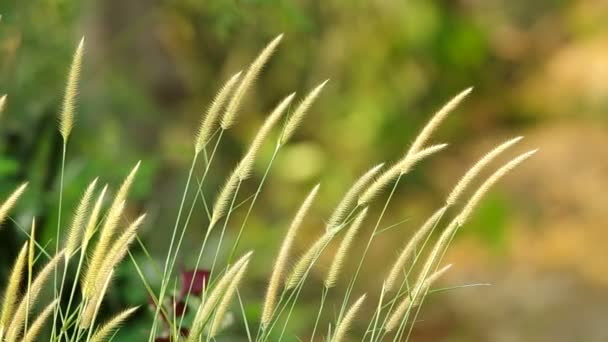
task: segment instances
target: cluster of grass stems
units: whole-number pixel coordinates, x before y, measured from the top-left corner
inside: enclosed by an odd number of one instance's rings
[[[335,207],[318,237],[303,254],[294,259],[292,250],[300,228],[319,192],[321,185],[316,185],[304,199],[287,229],[268,282],[259,322],[248,321],[240,291],[250,262],[254,262],[253,251],[238,254],[242,234],[277,155],[290,139],[327,82],[322,82],[292,107],[295,93],[289,94],[272,110],[253,139],[247,151],[229,175],[209,206],[203,189],[223,136],[235,123],[245,96],[282,39],[282,34],[270,42],[245,71],[236,73],[224,83],[206,111],[194,140],[193,154],[164,263],[156,268],[161,278],[159,290],[154,290],[128,249],[136,241],[144,247],[136,235],[145,218],[145,213],[128,224],[123,225],[129,189],[135,180],[140,163],[133,167],[111,199],[108,185],[99,187],[95,178],[85,190],[68,224],[61,217],[65,165],[69,139],[73,127],[79,77],[84,50],[84,39],[78,44],[69,72],[58,132],[63,138],[56,240],[53,253],[35,240],[35,219],[25,233],[28,237],[16,259],[4,294],[0,319],[0,341],[37,341],[46,323],[51,325],[51,341],[104,341],[112,338],[118,328],[138,307],[129,308],[103,323],[97,323],[97,316],[116,267],[128,254],[149,296],[156,304],[149,335],[149,342],[166,333],[172,341],[209,341],[221,336],[227,312],[235,305],[250,341],[293,339],[287,331],[291,317],[305,283],[324,250],[333,240],[341,239],[322,283],[318,312],[308,337],[311,341],[322,337],[328,341],[344,341],[355,321],[366,321],[367,327],[356,340],[408,340],[423,303],[435,282],[450,269],[451,265],[441,266],[445,252],[457,231],[465,224],[485,193],[504,175],[535,152],[531,151],[515,157],[497,169],[473,191],[468,191],[483,169],[521,138],[508,140],[488,152],[463,175],[441,206],[405,242],[403,248],[383,280],[377,303],[366,302],[367,294],[353,293],[368,252],[378,235],[390,227],[383,227],[383,218],[402,179],[419,162],[445,149],[447,144],[427,145],[431,135],[447,116],[470,92],[470,88],[458,94],[437,111],[415,139],[401,159],[388,166],[384,164],[373,166],[355,181]],[[205,210],[209,221],[193,268],[198,269],[204,254],[212,259],[210,282],[204,289],[187,336],[183,336],[184,319],[162,306],[176,285],[175,267],[185,234],[194,210]],[[242,184],[250,179],[259,149],[282,121],[274,151],[254,194],[240,203],[237,199]],[[331,291],[335,292],[339,277],[346,277],[346,289],[337,305],[331,322],[320,322]],[[0,223],[4,221],[28,184],[22,184],[0,205]],[[226,261],[218,262],[228,225],[238,229]],[[43,289],[53,287],[54,299],[33,313]],[[351,251],[351,246],[365,231],[365,225],[369,226],[364,250]],[[357,269],[352,275],[341,274],[346,260],[356,260]],[[240,223],[235,221],[231,214],[242,205],[246,213]],[[371,217],[368,207],[377,201],[382,209],[377,217]],[[213,233],[219,239],[214,251],[206,245]],[[369,306],[372,316],[362,317],[363,305]],[[33,274],[34,264],[45,263],[38,273]],[[188,304],[194,283],[191,282],[185,299]],[[67,274],[72,274],[76,280],[68,287]],[[196,174],[198,163],[203,163],[203,174]],[[0,100],[0,112],[7,100],[4,95]],[[468,192],[472,193],[468,199],[461,200]],[[163,329],[163,319],[170,329]]]

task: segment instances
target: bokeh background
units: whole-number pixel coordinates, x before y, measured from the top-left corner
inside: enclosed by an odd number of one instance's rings
[[[310,1],[256,0],[231,1],[169,0],[36,0],[3,2],[0,6],[0,93],[8,93],[7,107],[0,121],[0,192],[4,197],[22,181],[30,180],[30,189],[0,233],[0,271],[2,285],[22,241],[32,216],[37,216],[42,242],[55,237],[60,147],[57,119],[70,57],[82,34],[87,40],[76,126],[70,142],[66,173],[65,216],[89,181],[96,176],[115,186],[140,158],[143,163],[127,211],[133,216],[144,210],[150,214],[141,237],[157,263],[162,263],[192,155],[193,135],[204,110],[220,84],[233,73],[245,67],[265,44],[279,33],[286,33],[281,46],[248,96],[237,124],[225,138],[204,190],[212,198],[273,104],[293,90],[302,95],[322,80],[331,79],[293,141],[279,155],[243,236],[242,249],[256,249],[252,270],[243,288],[248,312],[256,319],[272,262],[292,214],[311,187],[321,181],[321,193],[298,241],[300,251],[322,230],[324,220],[354,179],[373,164],[398,159],[424,123],[447,99],[471,85],[476,89],[434,136],[433,142],[450,142],[448,150],[421,164],[402,182],[384,220],[385,224],[407,221],[379,236],[372,249],[355,292],[377,296],[388,263],[416,227],[437,207],[468,165],[494,145],[512,136],[525,135],[515,152],[538,147],[540,152],[507,178],[488,195],[470,223],[461,230],[444,260],[455,265],[440,285],[449,286],[489,282],[492,286],[459,289],[430,296],[414,329],[414,341],[607,341],[608,305],[608,115],[608,2],[599,0],[543,1],[504,0]],[[145,290],[128,260],[121,269],[105,306],[108,312],[147,302]],[[320,262],[295,313],[290,330],[305,339],[320,298],[320,281],[329,262],[329,253]],[[192,268],[206,222],[204,211],[199,205],[191,222],[178,268]],[[125,326],[116,340],[142,337],[152,315],[141,310],[132,323]],[[268,142],[256,167],[256,174],[241,193],[245,197],[254,191],[273,149]],[[153,265],[137,247],[133,252],[154,282]],[[242,325],[237,321],[228,331],[229,340],[244,340]],[[341,298],[331,298],[325,318],[331,319]],[[233,241],[240,220],[229,226],[227,241]],[[367,226],[359,243],[371,232]],[[361,318],[357,332],[368,322]]]

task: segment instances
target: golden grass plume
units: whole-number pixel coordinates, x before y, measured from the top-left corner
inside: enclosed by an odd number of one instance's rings
[[[239,71],[228,79],[228,80],[218,92],[213,100],[202,121],[195,139],[195,152],[196,154],[200,153],[211,137],[215,124],[224,105],[241,76],[241,72]]]
[[[78,85],[84,49],[84,36],[80,41],[80,42],[73,56],[73,58],[69,72],[66,86],[62,109],[59,117],[60,119],[59,129],[65,143],[68,139],[74,124],[74,119],[75,103],[78,90]]]
[[[269,43],[252,63],[243,77],[239,85],[234,92],[223,116],[221,120],[221,125],[222,129],[229,129],[235,122],[238,111],[245,94],[252,85],[262,69],[282,39],[283,35],[281,34]]]
[[[280,283],[281,278],[285,272],[290,252],[294,241],[298,231],[315,198],[316,198],[320,185],[318,183],[308,195],[301,205],[290,225],[281,245],[279,253],[277,257],[270,277],[263,308],[261,319],[261,323],[264,327],[269,323],[273,315],[276,303],[276,299]]]
[[[328,288],[334,287],[336,284],[346,258],[348,252],[367,214],[368,208],[366,207],[357,215],[351,224],[341,242],[335,254],[324,282],[325,286]]]

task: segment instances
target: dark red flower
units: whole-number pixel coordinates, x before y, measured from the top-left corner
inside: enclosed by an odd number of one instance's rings
[[[183,298],[188,294],[190,287],[192,287],[191,294],[196,296],[200,296],[203,290],[206,286],[208,282],[210,273],[209,271],[200,269],[195,269],[197,270],[183,271],[181,273],[181,282],[180,297]]]

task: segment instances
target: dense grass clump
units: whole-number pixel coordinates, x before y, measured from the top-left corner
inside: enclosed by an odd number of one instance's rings
[[[208,108],[193,139],[192,160],[161,271],[160,285],[155,289],[146,278],[137,263],[132,259],[152,303],[153,315],[150,320],[149,341],[207,341],[220,337],[228,321],[227,314],[236,301],[249,341],[281,340],[287,337],[291,315],[312,269],[330,242],[341,239],[323,283],[317,285],[322,293],[317,315],[308,337],[311,341],[322,335],[325,340],[344,341],[357,321],[368,322],[367,328],[355,340],[407,340],[428,291],[452,266],[442,266],[443,256],[458,229],[464,225],[483,197],[496,182],[536,151],[531,151],[515,157],[499,168],[476,189],[468,200],[460,202],[482,170],[521,138],[514,138],[492,149],[467,171],[443,203],[406,242],[383,281],[377,303],[370,303],[371,294],[354,293],[361,268],[377,235],[384,230],[382,219],[400,182],[418,163],[444,150],[448,144],[429,144],[430,137],[452,110],[470,94],[471,87],[459,93],[432,116],[401,159],[386,166],[382,164],[374,166],[360,176],[337,204],[317,238],[301,256],[294,256],[292,250],[300,228],[319,193],[320,185],[316,185],[304,199],[286,231],[269,278],[259,322],[255,322],[245,315],[238,287],[247,286],[247,269],[256,260],[254,251],[236,255],[244,230],[273,163],[328,82],[323,81],[306,95],[290,112],[288,107],[295,101],[295,93],[288,95],[276,105],[258,131],[241,159],[235,166],[220,189],[207,190],[205,182],[221,145],[222,137],[237,121],[243,100],[281,41],[281,35],[269,43],[246,70],[234,73],[222,86]],[[128,319],[138,308],[128,308],[100,324],[97,317],[116,268],[128,254],[145,219],[145,214],[124,225],[124,220],[130,188],[136,180],[140,162],[136,163],[107,206],[108,184],[99,190],[98,179],[94,179],[84,191],[68,225],[61,218],[65,161],[70,135],[74,127],[79,78],[84,51],[84,38],[76,49],[68,76],[65,97],[59,117],[59,132],[63,140],[57,233],[54,250],[36,241],[34,220],[27,240],[16,259],[4,294],[0,319],[0,341],[37,341],[46,324],[51,326],[50,341],[105,341],[112,337],[121,324],[128,324]],[[191,216],[203,194],[216,191],[204,237],[200,244],[195,269],[199,267],[203,255],[213,255],[208,284],[201,287],[195,275],[183,286],[182,305],[197,305],[192,321],[186,324],[183,313],[165,306],[176,276],[175,266]],[[247,213],[241,223],[235,223],[231,215],[237,205],[236,199],[243,183],[249,181],[260,149],[275,130],[280,130],[271,159],[253,197],[245,204]],[[320,321],[330,292],[336,292],[339,277],[346,277],[348,286],[337,305],[331,322]],[[0,206],[0,224],[5,219],[26,188],[25,184],[16,189]],[[231,246],[225,246],[224,237],[229,224],[237,224],[238,234]],[[371,226],[364,249],[353,249],[355,240],[366,232],[366,226]],[[47,303],[39,303],[44,288],[53,288],[53,298]],[[343,267],[347,260],[354,260],[357,267],[355,273],[347,274]],[[375,218],[368,208],[375,202],[380,202],[383,211]],[[224,249],[231,252],[225,264],[219,261],[218,254]],[[219,242],[213,251],[207,244],[212,234]],[[198,163],[204,163],[204,173],[200,177],[194,174]],[[35,262],[45,264],[37,273],[33,272]],[[364,305],[369,305],[371,316],[362,315]],[[67,274],[75,274],[75,282],[66,280]],[[432,233],[439,229],[439,239],[433,240]],[[0,100],[0,111],[6,99],[4,95]],[[196,176],[197,186],[191,185]],[[445,217],[454,212],[452,219]]]

